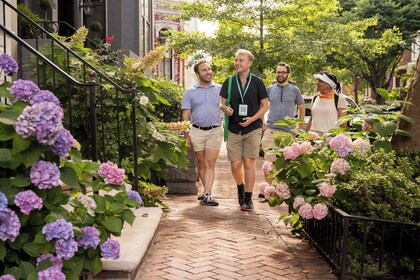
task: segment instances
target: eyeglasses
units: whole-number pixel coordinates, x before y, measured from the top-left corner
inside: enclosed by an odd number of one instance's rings
[[[280,72],[276,72],[277,75],[286,75],[289,73],[287,72],[284,71]]]

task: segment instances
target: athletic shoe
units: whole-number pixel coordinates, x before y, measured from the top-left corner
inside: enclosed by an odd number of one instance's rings
[[[253,204],[252,200],[249,201],[244,203],[241,207],[241,211],[253,211]]]
[[[204,192],[203,194],[197,197],[198,200],[202,200],[205,196]]]
[[[262,195],[261,192],[258,196],[259,201],[262,202],[267,202],[268,201],[265,197],[263,193]]]
[[[219,204],[212,196],[211,194],[207,194],[203,197],[204,198],[200,200],[200,204],[210,206],[218,206]]]

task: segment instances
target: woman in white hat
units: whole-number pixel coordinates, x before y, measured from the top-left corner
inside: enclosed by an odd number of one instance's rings
[[[335,75],[326,71],[322,71],[314,76],[317,80],[317,86],[318,94],[312,99],[311,108],[311,116],[306,127],[306,131],[314,132],[319,135],[323,135],[329,130],[333,128],[338,128],[339,126],[337,122],[340,117],[347,115],[347,102],[343,94],[341,94],[341,86]],[[341,126],[346,126],[345,122]]]

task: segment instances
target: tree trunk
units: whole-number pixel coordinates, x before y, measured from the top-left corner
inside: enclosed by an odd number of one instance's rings
[[[411,105],[407,104],[404,104],[402,110],[402,114],[412,118],[414,121],[414,125],[400,119],[398,123],[398,128],[402,130],[406,131],[411,134],[411,137],[401,136],[403,135],[397,135],[393,137],[392,142],[393,148],[396,150],[407,149],[405,150],[413,151],[420,150],[420,116],[419,112],[420,104],[420,56],[419,56],[416,63],[416,67],[412,78],[410,84],[406,99],[406,101],[412,103]]]

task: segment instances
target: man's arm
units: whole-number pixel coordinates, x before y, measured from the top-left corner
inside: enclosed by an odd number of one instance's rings
[[[268,111],[269,101],[268,103],[268,98],[265,98],[260,101],[260,107],[256,114],[255,114],[251,117],[247,117],[243,118],[243,122],[242,122],[239,124],[243,127],[245,127],[249,125],[253,122],[259,119],[262,119],[267,111]]]
[[[227,106],[227,99],[223,97],[221,97],[220,102],[220,109],[229,116],[232,116],[233,113],[233,109],[232,108]]]
[[[190,121],[191,110],[183,109],[182,112],[182,121]],[[187,129],[185,132],[184,130],[184,136],[186,140],[188,145],[191,146],[191,141],[190,137],[189,132]]]
[[[297,105],[299,113],[299,119],[303,121],[304,121],[305,113],[306,109],[304,103],[302,104]],[[303,123],[302,123],[300,124],[299,124],[297,128],[300,129],[302,129],[303,125]]]

